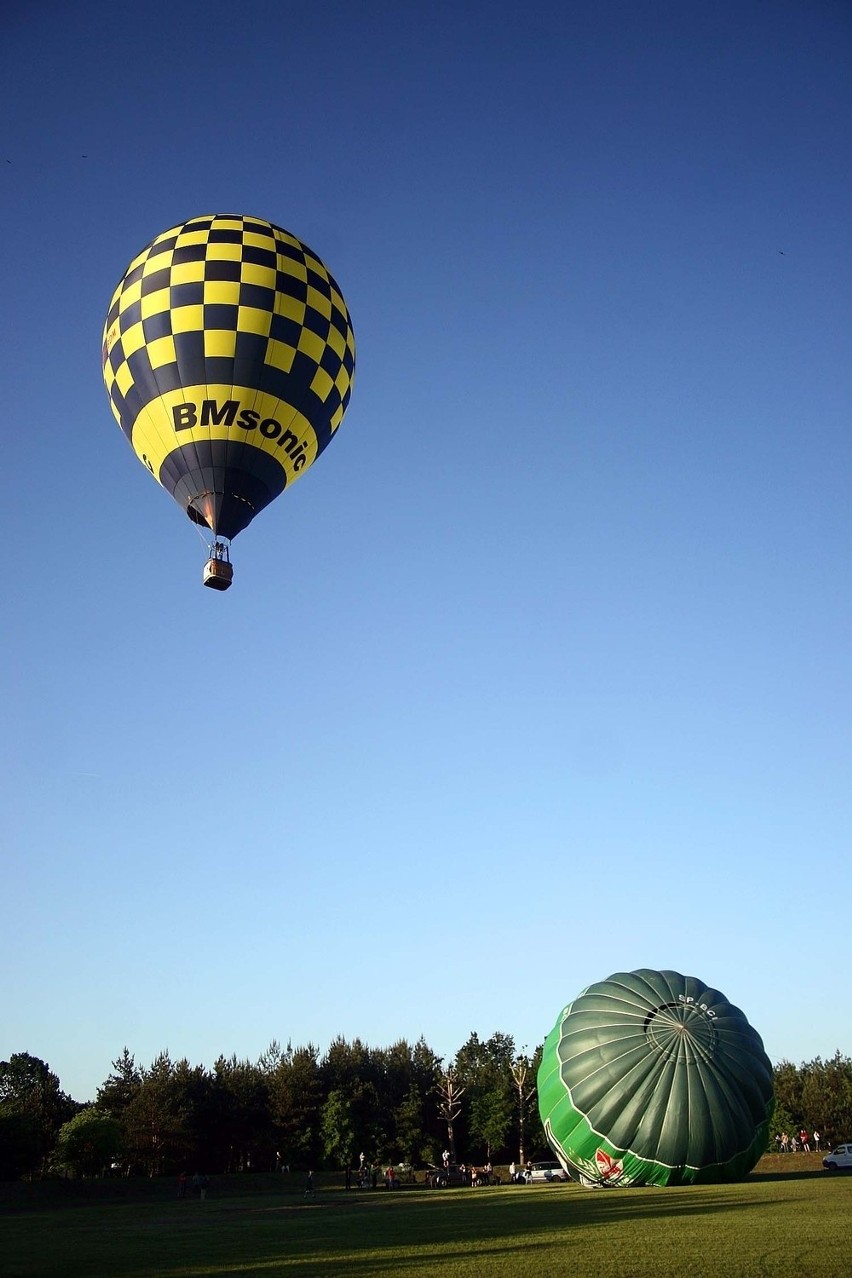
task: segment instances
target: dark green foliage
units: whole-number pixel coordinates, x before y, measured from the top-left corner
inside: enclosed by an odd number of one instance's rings
[[[187,1164],[196,1155],[193,1115],[205,1088],[205,1074],[201,1067],[192,1067],[184,1060],[173,1064],[168,1052],[162,1052],[149,1068],[141,1070],[141,1082],[124,1113],[127,1148],[131,1166],[153,1176],[173,1171]]]
[[[268,1080],[260,1066],[234,1056],[229,1059],[219,1058],[195,1109],[194,1130],[199,1142],[203,1142],[197,1161],[208,1167],[222,1168],[228,1171],[274,1170],[276,1165],[276,1140],[270,1117],[270,1092]]]
[[[352,1105],[345,1091],[334,1089],[329,1093],[322,1110],[321,1125],[324,1158],[328,1166],[351,1167],[355,1152],[355,1129],[353,1120]]]
[[[10,1056],[10,1060],[0,1062],[0,1132],[9,1143],[8,1153],[0,1153],[0,1171],[4,1177],[30,1174],[44,1169],[60,1128],[79,1108],[60,1088],[59,1080],[46,1063],[24,1051]]]
[[[541,1054],[540,1046],[531,1058],[523,1052],[516,1054],[513,1037],[497,1032],[483,1042],[475,1031],[456,1055],[455,1068],[459,1081],[465,1088],[463,1111],[459,1127],[468,1158],[474,1161],[508,1162],[517,1158],[524,1160],[550,1154],[539,1115],[536,1094],[536,1076]]]
[[[480,1162],[493,1161],[506,1147],[513,1116],[513,1094],[512,1064],[514,1057],[514,1043],[512,1037],[498,1033],[483,1042],[474,1031],[456,1055],[455,1072],[466,1093],[464,1109],[470,1158]]]
[[[44,1147],[43,1140],[37,1125],[29,1114],[0,1104],[0,1180],[10,1180],[17,1179],[34,1171],[39,1167]]]
[[[424,1160],[431,1161],[425,1152],[427,1141],[425,1133],[424,1112],[424,1099],[415,1082],[412,1082],[407,1093],[393,1114],[396,1139],[401,1161],[415,1164]]]
[[[790,1062],[782,1061],[773,1069],[773,1085],[777,1109],[782,1111],[789,1116],[791,1122],[799,1126],[803,1118],[802,1107],[802,1079],[800,1069]]]
[[[820,1132],[822,1145],[852,1139],[852,1059],[844,1056],[838,1050],[830,1060],[825,1061],[818,1057],[797,1067],[788,1061],[781,1062],[774,1070],[774,1082],[776,1101],[776,1115],[772,1132],[786,1130],[792,1135],[803,1128],[811,1134],[815,1129]],[[779,1114],[785,1117],[788,1126],[779,1126]]]
[[[769,1128],[768,1137],[768,1150],[773,1151],[779,1149],[775,1137],[786,1133],[788,1137],[799,1129],[788,1109],[783,1105],[776,1102]]]
[[[112,1062],[113,1072],[98,1090],[96,1104],[99,1110],[117,1117],[122,1117],[141,1086],[141,1075],[133,1057],[125,1046],[120,1057]]]
[[[91,1177],[107,1174],[123,1153],[124,1137],[124,1127],[121,1121],[93,1107],[89,1107],[80,1112],[60,1129],[51,1161],[52,1166],[55,1170],[78,1177]]]
[[[294,1050],[289,1043],[273,1070],[267,1077],[270,1099],[270,1115],[276,1138],[276,1150],[281,1163],[290,1166],[315,1166],[320,1159],[320,1113],[324,1095],[318,1060],[318,1049],[311,1044]]]
[[[274,1171],[283,1165],[295,1168],[355,1166],[362,1151],[369,1162],[436,1162],[447,1142],[446,1124],[439,1118],[436,1088],[444,1064],[422,1038],[413,1045],[401,1040],[384,1049],[337,1037],[322,1058],[316,1047],[272,1044],[257,1062],[220,1057],[211,1070],[161,1053],[149,1067],[139,1067],[126,1047],[98,1092],[95,1106],[81,1110],[61,1089],[58,1079],[44,1062],[23,1052],[0,1064],[0,1179],[14,1179],[55,1169],[78,1176],[96,1176],[108,1166],[111,1174],[146,1175]],[[512,1037],[498,1032],[484,1040],[472,1033],[451,1064],[463,1092],[455,1133],[459,1160],[502,1163],[519,1158],[522,1111],[524,1158],[548,1156],[534,1091],[540,1053],[516,1053]],[[824,1140],[852,1139],[852,1061],[838,1053],[827,1061],[817,1058],[798,1067],[783,1061],[775,1070],[777,1106],[772,1132],[819,1129]]]

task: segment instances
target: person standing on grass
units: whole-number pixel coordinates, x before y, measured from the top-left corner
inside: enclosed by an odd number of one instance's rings
[[[820,1133],[816,1130],[814,1130],[813,1135],[814,1148],[816,1152],[820,1152],[821,1146],[821,1138]]]
[[[306,1186],[304,1196],[314,1198],[314,1193],[313,1174],[312,1170],[308,1170],[306,1180]]]

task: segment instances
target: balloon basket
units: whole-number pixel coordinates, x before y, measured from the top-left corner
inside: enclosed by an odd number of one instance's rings
[[[233,579],[233,565],[227,560],[211,557],[205,565],[203,573],[203,585],[212,589],[223,591],[229,588]]]

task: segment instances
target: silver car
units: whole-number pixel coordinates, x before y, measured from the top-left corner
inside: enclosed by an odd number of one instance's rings
[[[558,1161],[541,1161],[532,1164],[527,1178],[529,1182],[550,1181],[564,1181],[570,1179]]]
[[[852,1144],[839,1144],[822,1159],[824,1168],[831,1173],[843,1170],[852,1171]]]

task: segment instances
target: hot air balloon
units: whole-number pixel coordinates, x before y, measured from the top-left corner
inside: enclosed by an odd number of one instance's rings
[[[549,1143],[567,1170],[585,1182],[600,1185],[673,1185],[742,1180],[767,1148],[768,1127],[774,1107],[772,1067],[759,1036],[738,1007],[699,980],[673,971],[640,970],[616,974],[587,988],[562,1011],[546,1041],[538,1075],[539,1109]]]
[[[288,231],[254,216],[219,214],[195,217],[162,233],[133,258],[112,297],[104,329],[102,351],[103,374],[113,413],[140,460],[194,522],[213,534],[203,583],[220,591],[228,588],[233,574],[228,544],[259,512],[308,469],[333,438],[349,403],[355,364],[354,338],[348,310],[338,285],[318,256]]]

